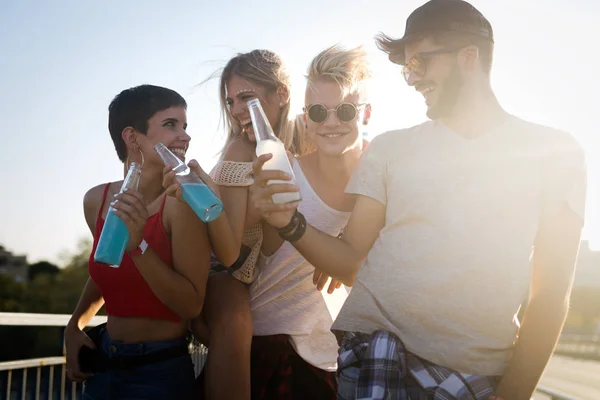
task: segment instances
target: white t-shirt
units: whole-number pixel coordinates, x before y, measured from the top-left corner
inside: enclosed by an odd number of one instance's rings
[[[464,138],[438,122],[430,121],[408,129],[388,132],[375,138],[366,150],[347,188],[347,192],[370,197],[386,206],[385,224],[357,275],[355,285],[333,326],[334,330],[370,332],[383,328],[397,335],[411,352],[434,363],[463,372],[487,375],[501,375],[506,368],[517,333],[516,313],[527,295],[530,282],[532,248],[541,216],[557,213],[566,203],[584,220],[586,173],[582,149],[569,134],[527,122],[512,116],[494,130],[473,139]]]
[[[349,291],[343,286],[332,294],[326,294],[327,287],[320,293],[312,282],[314,267],[288,242],[284,242],[277,252],[268,257],[260,257],[258,265],[259,275],[250,288],[251,307],[253,316],[254,334],[258,336],[281,334],[288,334],[296,351],[305,361],[318,368],[334,372],[337,368],[337,341],[330,328]],[[305,177],[298,162],[294,160],[293,170],[303,199],[297,209],[304,215],[308,223],[320,230],[336,237],[346,225],[351,213],[333,209],[320,199]]]

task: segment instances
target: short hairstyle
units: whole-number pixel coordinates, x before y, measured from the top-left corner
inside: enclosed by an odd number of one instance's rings
[[[167,88],[145,84],[124,90],[116,96],[111,102],[108,108],[109,112],[108,128],[118,156],[121,161],[125,162],[127,155],[127,151],[125,143],[122,137],[122,133],[125,128],[130,127],[143,134],[147,134],[148,126],[148,120],[155,114],[160,111],[173,107],[182,107],[187,108],[187,104],[184,98],[180,94],[173,90]]]
[[[473,45],[478,48],[481,65],[484,72],[490,73],[492,67],[494,47],[494,43],[490,40],[478,35],[467,33],[451,31],[430,31],[412,35],[408,43],[414,43],[429,38],[436,44],[446,46],[460,48]],[[396,41],[391,37],[385,34],[381,34],[376,37],[377,47],[389,55],[398,53],[398,51],[404,52],[404,43],[401,49],[395,48]]]
[[[337,44],[322,51],[313,59],[308,68],[307,74],[308,88],[315,82],[319,80],[328,80],[337,83],[345,96],[356,93],[363,94],[367,82],[371,77],[371,73],[367,53],[362,46],[349,49]]]

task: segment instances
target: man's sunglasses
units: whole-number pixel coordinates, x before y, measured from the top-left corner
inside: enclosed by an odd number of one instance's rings
[[[304,112],[307,113],[310,120],[316,123],[322,123],[326,121],[330,111],[335,111],[335,114],[339,121],[345,123],[353,121],[356,118],[358,111],[365,104],[356,105],[352,103],[342,103],[333,109],[329,109],[321,104],[314,104],[304,107]]]
[[[455,52],[459,49],[455,48],[443,48],[441,49],[418,53],[416,54],[403,66],[402,73],[406,82],[408,82],[411,74],[414,74],[421,78],[426,74],[428,64],[431,58],[430,57],[435,55]]]

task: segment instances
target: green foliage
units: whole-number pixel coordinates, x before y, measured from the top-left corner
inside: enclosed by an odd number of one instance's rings
[[[72,268],[78,268],[76,267],[87,269],[88,261],[92,248],[92,241],[88,238],[83,238],[78,241],[77,247],[77,251],[73,254],[63,253],[60,257],[63,261],[65,269]]]
[[[578,287],[573,289],[571,296],[569,315],[566,324],[565,331],[569,331],[577,333],[596,333],[598,322],[600,322],[600,287]]]
[[[30,275],[32,279],[28,282],[17,283],[10,276],[0,275],[0,312],[12,312],[62,314],[71,314],[77,303],[82,290],[88,278],[87,263],[91,250],[91,244],[89,240],[83,240],[79,243],[77,252],[69,256],[63,256],[65,267],[60,269],[49,263],[43,262],[32,265],[37,266]],[[0,360],[10,360],[43,357],[61,354],[62,328],[56,327],[16,327],[0,326],[0,336],[6,345],[0,347]]]
[[[34,264],[29,265],[28,270],[28,280],[30,281],[34,280],[37,276],[42,275],[57,275],[60,271],[59,267],[49,262],[45,261],[41,261]]]
[[[26,298],[26,284],[17,282],[10,276],[0,274],[0,312],[24,312],[24,302]]]

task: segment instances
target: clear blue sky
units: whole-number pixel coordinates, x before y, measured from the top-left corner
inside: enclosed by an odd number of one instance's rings
[[[254,1],[205,2],[201,1],[111,1],[97,2],[67,1],[43,2],[7,0],[0,3],[0,112],[3,150],[0,173],[3,191],[0,201],[0,243],[17,254],[26,254],[31,262],[46,258],[55,262],[60,251],[73,251],[79,238],[90,236],[82,214],[82,198],[89,186],[123,177],[107,129],[107,107],[113,96],[123,89],[145,82],[170,87],[188,98],[189,132],[193,138],[189,154],[210,169],[225,136],[218,126],[218,105],[216,81],[198,88],[197,84],[223,65],[235,53],[263,47],[278,52],[288,64],[293,75],[295,100],[302,101],[304,86],[303,73],[311,58],[324,48],[340,41],[350,44],[366,44],[373,55],[374,80],[372,94],[374,113],[369,135],[422,122],[426,115],[422,97],[404,85],[399,69],[374,48],[372,38],[379,30],[398,36],[403,33],[406,16],[423,1],[324,1],[310,0],[300,2]],[[524,118],[573,132],[588,152],[590,185],[585,237],[600,248],[600,154],[597,123],[592,122],[599,112],[597,97],[600,90],[598,45],[600,6],[591,0],[522,2],[518,0],[473,0],[473,4],[490,19],[496,34],[496,58],[492,78],[499,100],[509,111]]]

